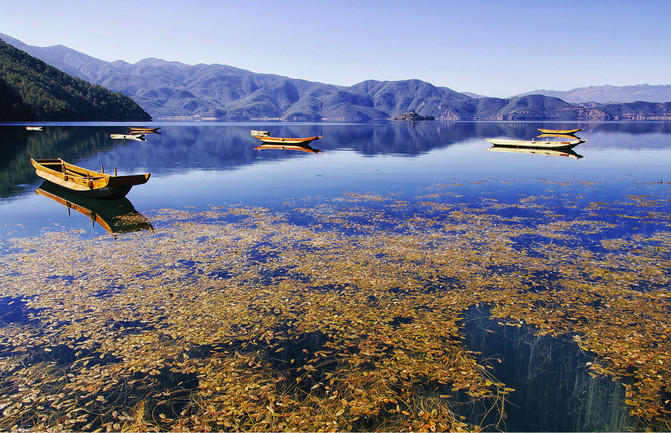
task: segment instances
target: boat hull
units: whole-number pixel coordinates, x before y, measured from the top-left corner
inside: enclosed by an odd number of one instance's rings
[[[302,138],[293,138],[273,137],[262,135],[253,135],[254,138],[259,139],[262,143],[266,144],[289,145],[306,145],[310,143],[315,140],[321,139],[321,136],[317,136]]]
[[[141,141],[145,141],[145,138],[143,133],[134,133],[132,134],[110,134],[110,138],[115,139],[132,140]]]
[[[522,148],[539,149],[552,149],[556,150],[567,149],[571,149],[585,141],[586,140],[564,141],[546,141],[524,140],[498,139],[487,139],[492,145],[496,146]]]
[[[146,183],[150,177],[150,173],[137,175],[119,176],[114,176],[90,170],[67,163],[60,159],[44,159],[40,160],[30,159],[37,175],[43,179],[81,195],[89,197],[111,199],[118,199],[126,196],[133,186]]]
[[[153,133],[159,134],[161,133],[157,130],[161,128],[159,127],[153,128],[133,127],[129,127],[130,133],[132,135],[138,134]]]
[[[582,131],[582,128],[575,129],[565,130],[544,129],[538,128],[539,131],[544,134],[554,134],[571,135],[575,135],[577,132]]]

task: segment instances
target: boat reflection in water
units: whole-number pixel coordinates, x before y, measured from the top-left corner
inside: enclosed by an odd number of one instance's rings
[[[558,156],[576,159],[581,159],[584,157],[571,149],[556,150],[550,149],[527,148],[519,147],[511,147],[493,146],[486,150],[490,151],[501,152],[535,154],[549,156]]]
[[[131,202],[126,198],[114,200],[103,200],[79,195],[52,183],[45,181],[34,191],[38,194],[49,198],[67,207],[69,213],[73,209],[89,217],[95,226],[96,222],[107,231],[112,234],[149,230],[153,230],[151,223],[147,218],[135,210]]]
[[[288,150],[301,151],[311,153],[321,153],[322,151],[318,149],[313,148],[308,144],[263,144],[254,148],[255,150],[270,149]]]

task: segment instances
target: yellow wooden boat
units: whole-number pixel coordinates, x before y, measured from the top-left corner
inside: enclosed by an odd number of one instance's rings
[[[131,134],[135,134],[154,133],[159,134],[161,133],[157,130],[161,128],[159,127],[154,128],[140,127],[129,127],[130,132]]]
[[[258,139],[264,144],[294,145],[306,145],[310,143],[315,140],[321,139],[323,136],[317,136],[302,138],[296,138],[274,137],[270,136],[270,132],[266,131],[259,131],[251,130],[252,134],[251,134],[254,138]]]
[[[82,195],[99,198],[116,199],[124,197],[133,186],[146,183],[150,177],[149,173],[144,174],[120,176],[115,175],[105,174],[101,166],[101,172],[86,169],[66,162],[59,158],[55,159],[30,159],[38,176],[50,182]]]
[[[543,134],[550,134],[571,135],[575,135],[577,132],[582,131],[582,128],[565,130],[555,129],[544,129],[538,128],[539,131]]]

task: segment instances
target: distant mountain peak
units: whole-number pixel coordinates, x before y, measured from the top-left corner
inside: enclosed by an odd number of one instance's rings
[[[221,64],[202,64],[192,65],[150,57],[133,64],[124,61],[106,62],[67,48],[44,48],[32,47],[24,45],[26,51],[65,72],[130,96],[155,118],[203,119],[212,118],[240,120],[244,119],[339,120],[359,120],[386,119],[415,110],[418,115],[450,120],[602,120],[664,119],[670,116],[667,105],[641,104],[623,106],[585,103],[572,100],[566,93],[546,90],[536,91],[508,99],[460,93],[446,87],[438,87],[419,79],[388,81],[369,79],[349,87],[296,79],[268,73],[256,73]],[[582,90],[589,100],[609,102],[612,98],[594,97],[598,92],[614,95],[623,88],[593,86]],[[659,86],[629,86],[640,93],[660,90]]]
[[[572,103],[585,103],[589,102],[606,103],[625,103],[641,101],[650,102],[667,102],[671,101],[671,85],[657,85],[643,84],[623,86],[607,85],[596,85],[577,88],[565,91],[558,91],[542,89],[525,93],[519,96],[534,94],[557,97]]]

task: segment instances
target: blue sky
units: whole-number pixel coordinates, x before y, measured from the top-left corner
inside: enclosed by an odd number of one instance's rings
[[[340,85],[352,85],[368,79],[395,80],[415,78],[462,92],[472,92],[490,96],[506,97],[537,89],[565,90],[592,85],[671,84],[671,0],[609,1],[594,0],[559,1],[451,0],[358,1],[234,0],[0,0],[0,31],[31,45],[46,46],[61,44],[106,61],[123,60],[133,63],[149,56],[191,64],[219,63],[253,71]]]

